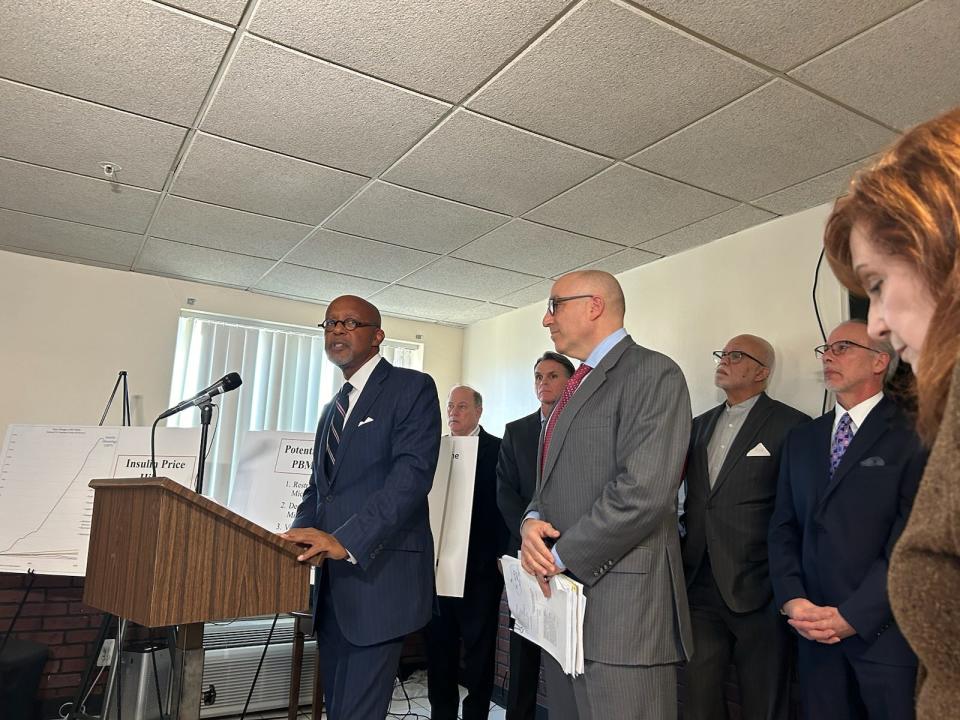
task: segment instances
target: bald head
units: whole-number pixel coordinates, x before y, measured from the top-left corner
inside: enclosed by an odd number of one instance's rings
[[[338,297],[331,302],[327,309],[339,309],[342,307],[348,308],[352,312],[355,319],[380,327],[382,321],[380,313],[377,307],[365,299],[357,296],[349,295],[344,295]]]
[[[623,327],[625,308],[625,299],[619,282],[609,273],[596,270],[569,272],[554,283],[551,293],[553,301],[554,313],[547,312],[543,319],[543,325],[548,328],[557,351],[565,355],[584,360],[601,341],[615,331]]]
[[[732,406],[749,399],[760,393],[767,387],[775,362],[775,353],[771,344],[763,338],[748,334],[742,334],[730,339],[723,348],[723,357],[719,360],[715,373],[715,385],[724,391],[727,397],[727,403]]]

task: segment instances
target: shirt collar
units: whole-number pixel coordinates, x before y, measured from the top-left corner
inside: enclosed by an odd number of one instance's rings
[[[383,359],[381,355],[377,353],[361,366],[348,381],[354,387],[349,396],[355,397],[361,393],[365,385],[369,379],[378,363]]]
[[[755,405],[759,399],[760,393],[750,398],[737,404],[732,406],[725,402],[725,412],[731,413],[738,412],[749,412]]]
[[[835,408],[835,417],[833,427],[834,435],[841,418],[844,413],[849,414],[852,423],[854,432],[861,427],[869,414],[883,399],[882,391],[849,409],[844,409],[841,405],[837,404]]]
[[[620,328],[608,336],[595,347],[584,362],[592,368],[595,368],[615,345],[623,339],[627,337],[627,333],[624,328]]]

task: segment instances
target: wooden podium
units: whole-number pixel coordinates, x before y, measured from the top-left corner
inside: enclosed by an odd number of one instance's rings
[[[213,501],[167,478],[94,479],[90,484],[95,492],[84,592],[84,603],[149,628],[179,625],[171,682],[170,717],[182,720],[198,720],[200,711],[203,655],[203,622],[302,610],[309,605],[309,565],[296,561],[301,549]]]

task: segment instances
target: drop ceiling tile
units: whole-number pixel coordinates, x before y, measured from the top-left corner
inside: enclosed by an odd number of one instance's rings
[[[608,0],[589,0],[563,19],[467,104],[470,108],[575,145],[622,159],[766,82],[770,76],[743,61],[665,25],[634,8]]]
[[[527,218],[549,225],[562,228],[625,245],[633,245],[734,206],[735,201],[665,178],[650,174],[627,165],[618,164],[527,214]]]
[[[254,283],[274,265],[274,261],[150,237],[147,241],[133,270],[187,279],[210,282],[238,287],[248,287]]]
[[[446,253],[507,221],[508,217],[478,208],[381,182],[374,182],[324,224],[327,228],[436,253]]]
[[[644,0],[644,7],[661,14],[690,29],[711,38],[720,44],[781,70],[786,70],[857,33],[910,4],[916,0],[870,0],[866,2],[837,2],[833,0],[805,0],[801,2],[784,2],[780,0],[725,0],[721,2],[691,2],[687,0]]]
[[[290,263],[378,280],[392,282],[436,259],[438,255],[322,229],[300,244],[285,260]]]
[[[472,242],[454,253],[455,257],[533,275],[551,277],[611,254],[621,249],[621,246],[519,219],[515,219]]]
[[[89,0],[67,3],[53,0],[8,3],[4,10],[3,42],[0,46],[0,76],[178,124],[189,125],[195,117],[230,40],[231,32],[223,26],[153,2],[118,3],[111,0]]]
[[[379,172],[408,148],[446,112],[449,105],[252,37],[247,36],[242,41],[202,125],[204,130],[249,144],[365,175]]]
[[[459,296],[445,295],[396,285],[392,285],[368,299],[383,313],[388,313],[440,320],[454,313],[465,312],[483,305],[483,303]]]
[[[847,192],[851,181],[857,170],[868,166],[877,159],[875,155],[863,160],[848,164],[836,169],[776,192],[753,200],[752,204],[781,215],[791,214],[834,200]]]
[[[241,18],[247,0],[166,0],[171,4],[189,12],[197,14],[236,26]]]
[[[549,297],[553,283],[552,279],[535,283],[527,287],[495,299],[497,303],[514,307],[520,307],[539,302],[543,303],[545,308],[547,300]]]
[[[434,263],[413,273],[401,281],[404,286],[480,300],[491,300],[527,286],[538,278],[506,270],[482,265],[444,256]]]
[[[927,0],[815,59],[790,74],[802,81],[894,127],[905,129],[960,104],[960,66],[957,59],[957,39],[960,34],[960,7],[949,0]]]
[[[186,133],[183,128],[35,88],[0,79],[0,156],[69,171],[93,177],[104,178],[101,162],[110,162],[121,168],[115,177],[123,183],[157,190],[161,189]]]
[[[606,159],[459,109],[411,152],[384,174],[384,180],[504,213],[521,214],[595,173],[611,163]]]
[[[250,26],[252,31],[326,59],[434,96],[457,100],[475,87],[493,72],[566,5],[568,0],[489,0],[465,3],[460,0],[439,0],[399,3],[376,0],[353,0],[348,3],[317,3],[310,0],[261,0]]]
[[[442,317],[442,321],[466,325],[494,317],[509,312],[515,308],[489,303],[483,303],[469,310],[457,311],[452,311]]]
[[[312,230],[312,226],[278,219],[172,196],[167,196],[163,202],[151,229],[152,236],[184,243],[269,259],[280,259]]]
[[[661,255],[656,253],[632,248],[627,248],[612,256],[599,260],[579,269],[590,270],[601,270],[615,275],[624,272],[660,259]]]
[[[890,142],[894,137],[891,132],[820,97],[780,80],[776,80],[632,157],[630,163],[728,196],[746,200],[775,191],[867,155]]]
[[[76,257],[30,249],[13,247],[7,247],[0,244],[0,251],[8,252],[66,262],[123,271],[130,271],[129,266],[119,265],[107,262]]]
[[[280,293],[289,296],[325,301],[331,300],[341,295],[348,294],[366,297],[387,286],[384,283],[316,269],[281,263],[256,284],[257,289]]]
[[[319,224],[367,181],[364,177],[198,132],[185,158],[170,191],[176,195],[313,225]]]
[[[141,235],[123,232],[7,210],[0,210],[0,245],[41,253],[106,263],[116,266],[130,267],[134,260],[143,240]]]
[[[746,205],[741,205],[644,243],[639,248],[655,253],[667,255],[678,253],[735,233],[774,218],[774,214]]]
[[[145,230],[159,196],[156,192],[13,161],[0,159],[0,207],[103,227],[137,233]]]

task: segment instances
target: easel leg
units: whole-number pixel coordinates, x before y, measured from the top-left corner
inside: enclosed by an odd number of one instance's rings
[[[180,626],[178,630],[170,687],[169,707],[171,720],[199,720],[201,701],[204,654],[203,645],[203,623],[194,623]]]

